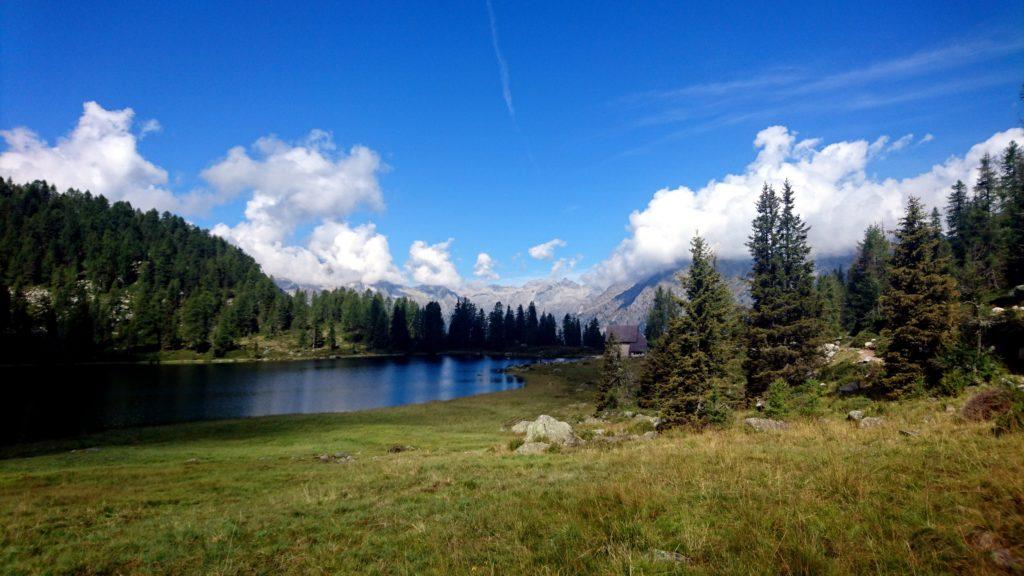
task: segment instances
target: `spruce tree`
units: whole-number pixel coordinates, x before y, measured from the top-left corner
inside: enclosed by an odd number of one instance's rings
[[[595,405],[596,412],[599,413],[616,408],[618,404],[617,392],[622,389],[625,379],[623,364],[620,356],[618,343],[614,335],[610,335],[605,345],[603,353],[601,375],[598,387]]]
[[[884,390],[891,397],[898,397],[914,392],[922,386],[932,387],[938,384],[943,372],[939,355],[952,336],[956,322],[957,294],[955,281],[948,271],[949,267],[937,245],[937,233],[926,220],[925,213],[919,199],[911,197],[896,234],[896,242],[888,273],[888,283],[881,300],[881,312],[885,322],[889,343],[883,354],[885,365]]]
[[[1024,156],[1016,142],[1011,142],[1004,153],[1001,164],[1000,191],[1004,207],[1002,216],[1003,222],[1005,250],[1005,272],[1007,284],[1012,287],[1024,284]]]
[[[656,288],[651,308],[648,313],[644,330],[645,337],[652,346],[665,332],[669,324],[679,313],[679,306],[673,294],[660,285]]]
[[[681,302],[681,314],[673,320],[667,332],[657,344],[657,351],[647,361],[657,364],[645,372],[645,376],[660,375],[646,385],[648,389],[653,389],[654,402],[668,422],[676,424],[702,425],[706,420],[712,395],[727,382],[730,359],[735,357],[735,327],[732,298],[727,286],[715,267],[715,257],[701,236],[695,236],[691,242],[691,266],[681,282],[687,298]]]
[[[406,299],[397,299],[394,304],[391,316],[390,329],[390,348],[395,351],[406,352],[411,349],[412,339],[409,330],[409,325],[407,317]]]
[[[955,263],[959,266],[963,265],[966,254],[968,227],[968,213],[970,209],[970,201],[967,193],[967,189],[963,182],[958,180],[953,186],[947,199],[946,212],[946,220],[947,236]]]
[[[757,202],[757,211],[748,245],[753,260],[750,289],[753,302],[748,324],[747,391],[749,395],[760,395],[767,389],[768,383],[781,378],[791,385],[802,384],[820,363],[823,328],[820,319],[820,306],[814,286],[814,265],[810,258],[810,247],[807,241],[808,227],[795,211],[794,191],[786,181],[781,198],[766,184]]]
[[[890,251],[889,243],[881,226],[873,224],[866,229],[863,240],[858,244],[856,256],[848,274],[844,306],[844,325],[853,335],[866,330],[874,332],[880,330],[882,321],[878,308],[878,302],[885,285],[885,273]]]

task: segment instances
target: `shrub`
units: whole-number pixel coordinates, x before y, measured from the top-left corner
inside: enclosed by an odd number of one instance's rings
[[[821,406],[821,389],[820,382],[815,379],[809,379],[803,384],[796,387],[792,390],[790,403],[794,411],[801,416],[812,416],[818,414]]]
[[[959,341],[944,352],[941,360],[944,372],[936,391],[946,395],[958,395],[967,387],[987,384],[995,381],[1005,373],[1003,366],[993,354],[986,350],[979,350],[975,347],[963,342]]]
[[[1010,391],[1006,388],[990,388],[979,392],[969,399],[963,408],[961,414],[965,419],[973,421],[982,421],[989,420],[998,415],[1006,412],[1010,409],[1011,401]]]
[[[524,439],[520,437],[517,437],[510,440],[508,444],[509,451],[514,451],[524,444]]]
[[[789,386],[784,380],[776,379],[769,386],[765,394],[764,401],[764,412],[767,417],[775,419],[784,418],[792,411],[791,403],[792,392]]]
[[[996,435],[1001,435],[1009,433],[1024,431],[1024,389],[1009,381],[1007,388],[1006,396],[1008,400],[1008,405],[1006,410],[996,418],[994,430]]]
[[[728,403],[721,398],[716,387],[713,391],[707,403],[704,416],[707,423],[713,426],[725,426],[729,424],[732,418],[732,410]]]

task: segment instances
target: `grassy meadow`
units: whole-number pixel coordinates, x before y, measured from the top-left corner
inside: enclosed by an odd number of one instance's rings
[[[1024,435],[993,436],[990,423],[966,423],[937,399],[880,405],[864,399],[825,400],[818,415],[793,420],[790,429],[773,434],[744,431],[739,414],[731,427],[700,433],[673,430],[653,440],[598,444],[534,456],[512,454],[510,424],[546,413],[569,421],[587,437],[593,427],[574,423],[589,415],[599,361],[527,368],[524,389],[450,401],[346,414],[276,417],[115,431],[72,441],[44,443],[0,449],[0,574],[997,574],[1004,570],[993,558],[993,548],[1024,554]],[[886,418],[879,427],[860,429],[843,418],[852,406]]]

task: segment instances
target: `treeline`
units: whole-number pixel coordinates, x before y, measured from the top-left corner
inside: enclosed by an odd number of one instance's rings
[[[295,294],[290,323],[297,335],[297,346],[306,349],[338,349],[342,343],[356,344],[373,351],[405,353],[411,352],[476,351],[506,352],[526,348],[559,347],[602,349],[604,342],[597,319],[593,319],[584,327],[578,317],[566,314],[559,324],[552,314],[538,312],[534,303],[530,302],[526,309],[519,305],[516,310],[497,302],[489,314],[466,298],[458,300],[446,322],[439,302],[432,301],[422,306],[404,296],[393,300],[371,290],[360,292],[346,288],[310,294],[300,291]]]
[[[292,352],[345,351],[434,352],[449,350],[504,351],[526,347],[559,346],[600,349],[604,343],[596,318],[584,326],[578,317],[567,315],[558,322],[552,314],[540,313],[532,302],[526,309],[497,305],[488,313],[466,300],[460,300],[447,323],[439,304],[433,301],[422,307],[407,298],[389,299],[377,292],[342,288],[310,294],[301,290],[290,296],[279,288],[246,253],[171,214],[135,210],[126,202],[109,203],[104,197],[72,190],[62,193],[43,182],[20,185],[0,179],[0,362],[133,358],[155,352],[187,349],[220,357],[245,345],[247,355],[261,355],[261,347],[273,342]]]
[[[747,244],[752,261],[749,277],[750,307],[739,307],[732,299],[722,276],[715,270],[715,257],[701,237],[691,240],[691,267],[681,279],[681,298],[659,288],[648,316],[646,334],[653,344],[635,381],[624,385],[615,355],[605,356],[608,367],[597,398],[599,408],[615,406],[617,395],[635,395],[638,405],[659,410],[670,423],[700,426],[722,421],[735,406],[798,394],[818,394],[818,378],[835,343],[845,340],[856,344],[871,340],[882,361],[880,370],[863,369],[863,392],[888,399],[921,394],[956,394],[967,386],[994,381],[1004,370],[1020,371],[1024,346],[1024,156],[1016,143],[1011,143],[997,160],[983,156],[972,188],[959,181],[951,189],[943,213],[936,206],[929,211],[917,198],[910,198],[897,228],[889,234],[878,225],[867,228],[850,269],[816,274],[807,235],[809,229],[795,209],[794,190],[787,181],[779,192],[766,184],[757,201],[757,212]]]

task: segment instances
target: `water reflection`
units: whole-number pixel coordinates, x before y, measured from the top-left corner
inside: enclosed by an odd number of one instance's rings
[[[106,428],[189,421],[301,413],[340,412],[447,399],[520,387],[521,383],[501,370],[525,360],[484,357],[439,356],[433,357],[323,360],[275,363],[139,366],[20,367],[1,369],[7,400],[0,409],[0,440],[6,444],[45,437],[74,435]]]

